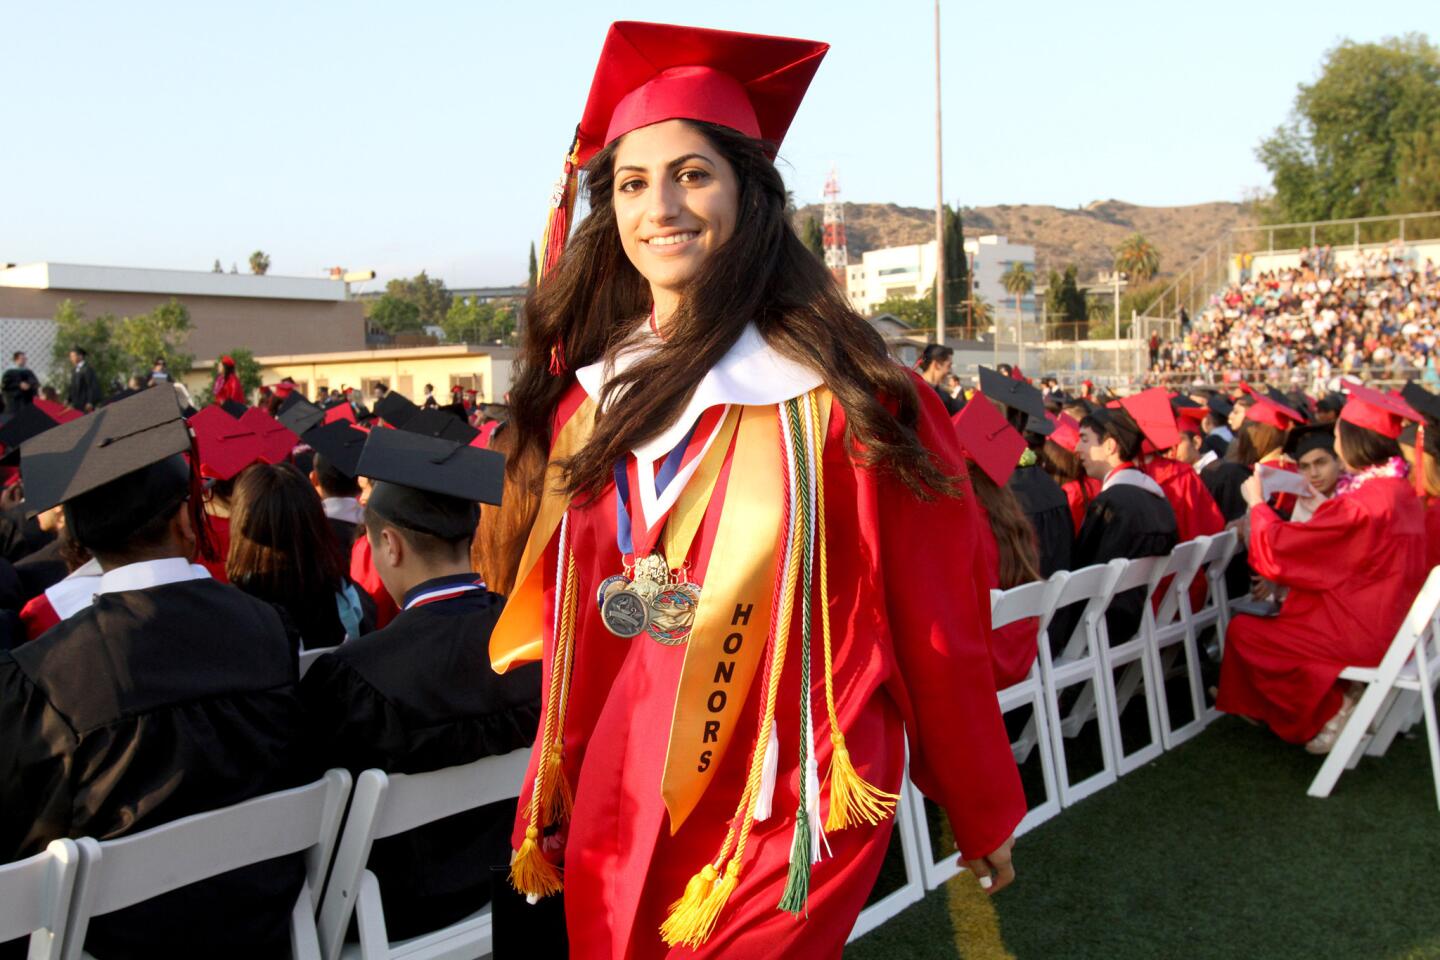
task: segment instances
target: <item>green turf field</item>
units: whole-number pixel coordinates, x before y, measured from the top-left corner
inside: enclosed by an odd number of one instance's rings
[[[1304,794],[1321,761],[1237,719],[1225,718],[1191,741],[1042,825],[1017,842],[1018,882],[992,901],[1007,952],[1020,960],[1121,960],[1125,958],[1304,958],[1375,958],[1381,960],[1440,958],[1440,818],[1422,735],[1398,739],[1384,759],[1368,758],[1342,777],[1330,799],[1318,800]],[[847,959],[994,957],[972,930],[991,921],[969,875],[963,875],[846,949]]]

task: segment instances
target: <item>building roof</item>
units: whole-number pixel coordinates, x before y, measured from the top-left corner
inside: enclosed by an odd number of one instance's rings
[[[347,299],[347,286],[343,280],[267,275],[217,273],[206,271],[174,270],[39,262],[0,268],[0,287],[46,290],[81,291],[315,301],[343,301]]]
[[[411,347],[370,349],[320,353],[281,355],[259,355],[254,358],[261,366],[270,367],[296,365],[396,360],[417,360],[450,357],[490,357],[500,360],[514,358],[515,347],[467,344],[445,344]],[[213,367],[215,361],[197,361],[192,369],[208,369]]]

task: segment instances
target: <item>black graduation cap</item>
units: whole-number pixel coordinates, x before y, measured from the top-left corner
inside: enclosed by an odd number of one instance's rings
[[[420,412],[420,408],[407,398],[396,391],[390,391],[375,405],[374,413],[394,428],[402,428],[414,416]]]
[[[1285,453],[1297,461],[1307,453],[1317,449],[1324,449],[1335,455],[1335,424],[1328,424],[1307,424],[1292,428],[1287,437],[1284,445]]]
[[[302,438],[312,449],[324,457],[328,463],[350,478],[356,477],[362,449],[367,441],[367,433],[344,421],[338,421],[310,429]]]
[[[219,406],[228,414],[237,419],[241,418],[245,413],[248,408],[245,404],[232,400],[228,400],[222,402]]]
[[[144,390],[79,419],[51,428],[21,444],[21,471],[25,488],[27,513],[32,516],[147,467],[191,449],[191,435],[173,390]]]
[[[1053,426],[1047,418],[1042,392],[1025,381],[1012,378],[982,365],[979,369],[981,393],[1011,409],[1019,411],[1026,415],[1025,431],[1043,435],[1053,433]]]
[[[1211,412],[1220,420],[1227,419],[1233,410],[1233,403],[1222,394],[1216,393],[1208,397],[1206,405]]]
[[[301,436],[324,421],[325,414],[322,409],[296,392],[292,394],[279,406],[276,418],[294,433]]]
[[[1338,414],[1344,408],[1347,398],[1345,394],[1337,391],[1329,391],[1315,403],[1316,410],[1329,412]]]
[[[1429,420],[1434,421],[1440,421],[1440,397],[1430,392],[1414,381],[1408,381],[1404,386],[1401,392],[1402,399]],[[0,442],[3,442],[3,430],[0,430]]]
[[[1180,394],[1175,397],[1171,401],[1173,405],[1178,408],[1199,408],[1200,404],[1184,394]]]
[[[501,454],[438,438],[400,430],[372,430],[361,453],[357,474],[375,480],[366,509],[400,526],[452,541],[471,537],[478,522],[478,503],[501,504],[505,458]]]
[[[456,417],[452,411],[445,408],[420,410],[407,420],[401,429],[407,432],[449,440],[461,444],[469,444],[480,432],[469,425],[465,419]]]
[[[4,449],[3,457],[0,457],[0,463],[11,465],[18,461],[22,443],[51,429],[58,425],[57,421],[29,403],[21,403],[18,409],[8,422],[0,427],[0,444]]]

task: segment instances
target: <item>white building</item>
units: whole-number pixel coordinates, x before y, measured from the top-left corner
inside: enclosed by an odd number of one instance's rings
[[[859,263],[846,266],[847,292],[853,307],[864,315],[871,315],[880,304],[890,297],[923,298],[933,286],[936,274],[936,244],[933,240],[922,244],[885,248],[866,252]],[[975,292],[997,309],[1014,309],[1014,300],[1004,289],[1001,278],[1014,262],[1021,262],[1035,275],[1035,250],[1033,246],[1010,243],[1005,236],[987,235],[965,240],[965,251],[970,258],[975,280]],[[1022,312],[1032,314],[1036,311],[1033,292],[1020,300]]]

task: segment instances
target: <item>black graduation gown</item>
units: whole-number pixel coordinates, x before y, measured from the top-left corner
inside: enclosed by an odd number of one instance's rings
[[[934,389],[944,405],[947,413],[952,416],[964,409],[967,402],[963,391],[954,397],[947,391],[936,385]]]
[[[337,541],[348,556],[350,550],[355,542],[359,528],[358,524],[335,517],[327,517],[327,522]]]
[[[540,715],[540,665],[531,665],[502,676],[494,673],[489,660],[489,635],[503,607],[503,599],[482,589],[402,611],[385,628],[350,642],[314,661],[301,683],[302,695],[310,715],[319,765],[346,767],[357,773],[369,767],[397,773],[427,772],[530,746],[536,736]],[[368,866],[380,881],[389,936],[393,939],[417,935],[463,918],[490,901],[490,866],[508,864],[516,801],[510,800],[469,811],[374,844]],[[416,590],[455,582],[475,582],[473,576],[431,580]]]
[[[14,569],[19,578],[22,602],[27,602],[64,578],[69,572],[66,562],[61,554],[62,543],[59,539],[55,539],[15,563]]]
[[[1047,578],[1057,571],[1072,569],[1072,550],[1074,538],[1074,529],[1068,501],[1063,491],[1045,471],[1038,465],[1017,467],[1007,483],[1036,532],[1041,576]]]
[[[43,636],[0,657],[0,862],[31,856],[55,838],[92,836],[103,841],[313,780],[316,771],[306,770],[296,648],[274,608],[214,580],[198,580],[102,595],[87,609],[52,628]],[[300,857],[286,857],[228,873],[92,921],[85,948],[99,958],[207,957],[288,957],[288,917],[305,875]]]
[[[1135,559],[1152,556],[1168,555],[1178,543],[1177,524],[1173,510],[1168,501],[1137,486],[1117,483],[1098,494],[1088,507],[1075,546],[1075,569],[1120,558]],[[1128,640],[1139,627],[1144,600],[1144,588],[1135,588],[1114,597],[1106,613],[1106,623],[1113,642],[1119,643]]]

